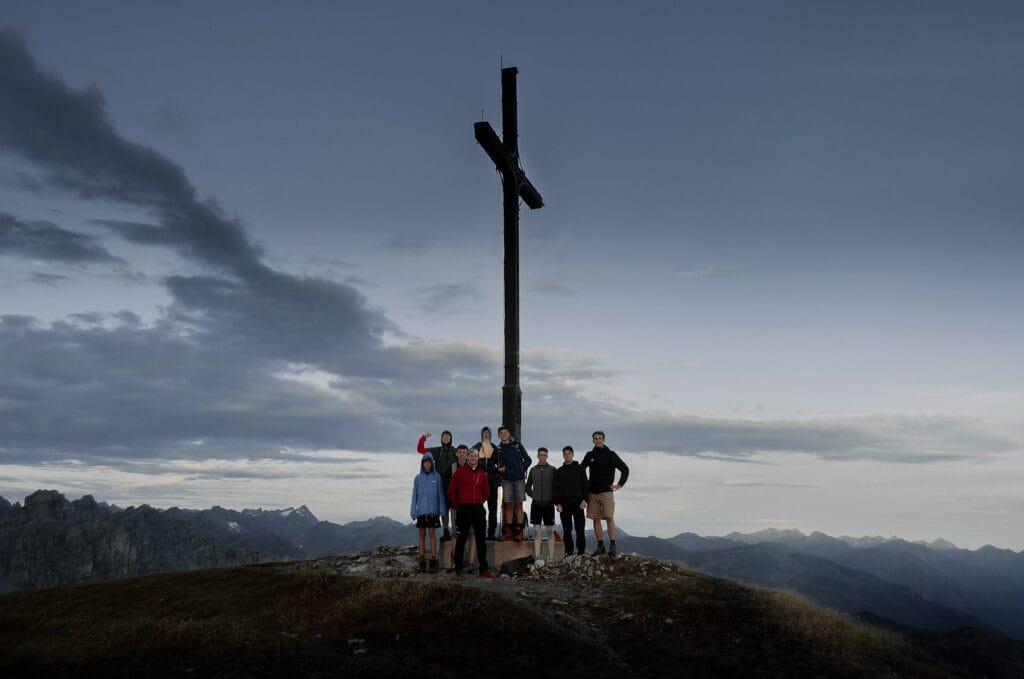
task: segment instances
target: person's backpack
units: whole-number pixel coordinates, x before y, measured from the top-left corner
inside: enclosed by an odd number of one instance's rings
[[[499,575],[506,575],[510,577],[516,577],[528,571],[529,566],[536,562],[533,555],[529,556],[507,561],[503,563],[499,570]]]

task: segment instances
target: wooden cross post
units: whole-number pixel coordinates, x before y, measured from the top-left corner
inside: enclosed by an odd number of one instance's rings
[[[475,137],[502,176],[504,213],[504,282],[505,304],[505,351],[504,384],[502,391],[502,425],[509,427],[514,440],[521,441],[521,389],[519,383],[519,203],[520,197],[532,210],[544,206],[542,197],[526,176],[520,164],[518,146],[516,79],[518,70],[514,67],[501,69],[502,94],[502,140],[488,122],[474,123]]]

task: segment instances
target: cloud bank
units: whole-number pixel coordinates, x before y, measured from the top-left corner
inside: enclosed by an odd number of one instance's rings
[[[213,200],[200,197],[182,168],[157,151],[122,138],[110,121],[102,94],[95,89],[75,91],[36,64],[19,33],[0,30],[0,149],[21,159],[36,193],[76,197],[98,214],[91,222],[106,234],[137,246],[172,249],[199,273],[170,275],[162,282],[172,301],[148,324],[132,309],[113,314],[79,313],[48,325],[26,315],[0,317],[0,462],[79,461],[127,467],[149,459],[202,460],[282,456],[288,451],[339,448],[372,451],[410,450],[419,431],[452,428],[461,442],[472,443],[481,424],[495,426],[500,407],[501,352],[493,347],[461,342],[423,343],[408,335],[353,284],[276,269],[239,221]],[[892,415],[854,419],[776,422],[712,419],[637,411],[610,395],[612,381],[624,372],[600,357],[542,349],[522,354],[528,445],[581,445],[592,428],[603,427],[621,449],[753,461],[773,452],[802,452],[822,458],[922,462],[980,456],[1021,448],[1021,443],[967,419]],[[5,213],[0,215],[0,254],[66,265],[121,265],[101,238]],[[460,284],[424,289],[418,303],[441,313],[473,300],[476,292]],[[59,273],[33,274],[35,283],[53,285],[66,280]],[[109,216],[111,209],[142,214],[136,221]],[[686,278],[731,273],[711,270],[679,273]],[[565,287],[548,281],[537,290],[565,294]]]

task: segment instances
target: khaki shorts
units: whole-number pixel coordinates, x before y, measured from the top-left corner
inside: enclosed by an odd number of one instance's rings
[[[613,492],[609,491],[604,493],[596,494],[588,494],[587,505],[587,517],[591,519],[609,519],[614,517],[614,501]]]

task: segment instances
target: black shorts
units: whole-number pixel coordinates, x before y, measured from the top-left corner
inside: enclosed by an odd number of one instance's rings
[[[416,520],[416,528],[436,528],[440,527],[440,519],[438,515],[419,515]]]
[[[555,514],[555,509],[553,504],[549,504],[541,505],[536,502],[532,502],[530,509],[530,520],[531,524],[536,525],[542,524],[546,526],[553,526],[555,522],[554,518]]]

